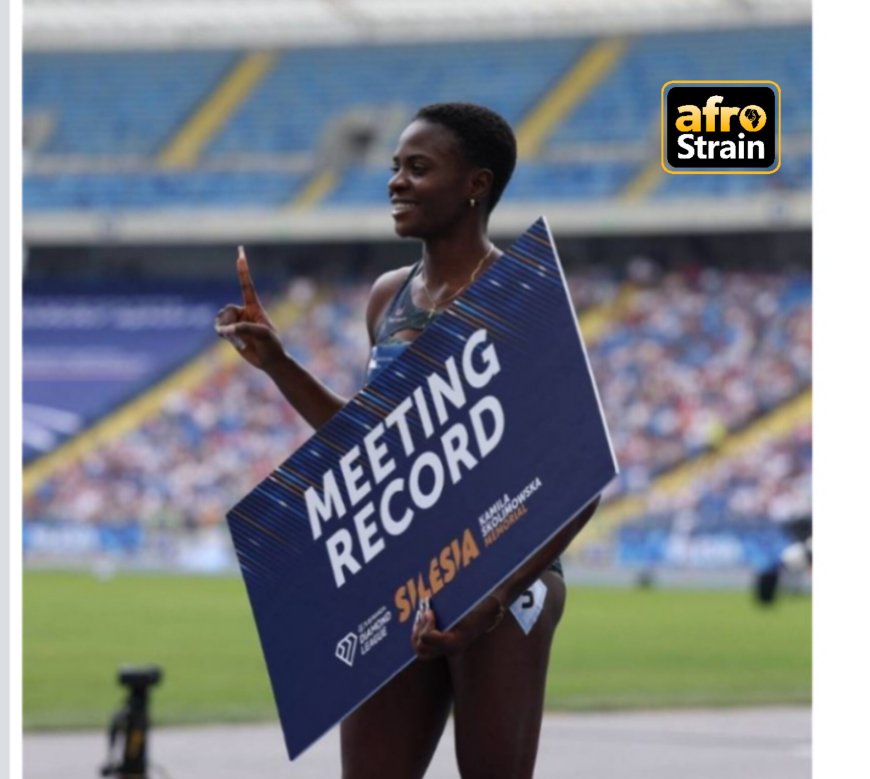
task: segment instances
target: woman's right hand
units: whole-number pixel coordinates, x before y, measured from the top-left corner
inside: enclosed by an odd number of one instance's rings
[[[215,329],[218,334],[232,343],[243,358],[256,367],[267,371],[286,356],[275,327],[269,318],[258,297],[252,281],[243,246],[238,247],[237,270],[241,288],[243,305],[227,305],[219,311],[215,320]]]

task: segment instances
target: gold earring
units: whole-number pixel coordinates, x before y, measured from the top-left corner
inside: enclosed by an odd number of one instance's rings
[[[469,201],[470,206],[473,208],[476,206],[476,199],[474,198],[470,198]]]

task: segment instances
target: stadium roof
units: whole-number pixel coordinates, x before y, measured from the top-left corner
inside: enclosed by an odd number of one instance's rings
[[[557,35],[701,28],[808,22],[811,14],[811,0],[537,0],[532,3],[525,0],[431,0],[425,3],[391,0],[177,0],[23,0],[24,49],[41,49],[221,46],[296,46],[333,43],[398,41]]]

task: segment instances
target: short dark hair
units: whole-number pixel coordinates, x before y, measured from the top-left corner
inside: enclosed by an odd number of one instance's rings
[[[419,109],[415,118],[442,125],[453,131],[459,141],[463,154],[472,165],[490,169],[493,173],[493,181],[487,212],[491,212],[500,199],[510,179],[516,165],[517,151],[516,140],[512,128],[502,116],[488,108],[473,103],[452,102],[431,104]]]

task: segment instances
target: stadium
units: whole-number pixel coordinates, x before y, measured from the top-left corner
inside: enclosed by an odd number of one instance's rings
[[[23,531],[25,776],[96,771],[106,752],[104,728],[120,694],[113,677],[120,664],[158,663],[166,675],[153,694],[154,760],[175,776],[286,769],[276,725],[267,735],[249,723],[275,723],[275,709],[225,517],[229,509],[311,436],[312,430],[264,375],[249,368],[213,331],[215,313],[239,297],[234,247],[244,244],[258,288],[290,354],[338,394],[350,398],[364,385],[369,346],[364,314],[371,283],[383,271],[415,262],[420,245],[394,236],[385,189],[397,137],[422,104],[462,100],[490,106],[508,120],[518,136],[518,167],[490,224],[490,235],[504,249],[541,214],[554,234],[621,472],[563,560],[572,595],[552,653],[540,775],[572,777],[572,742],[589,754],[597,727],[616,739],[619,726],[656,746],[641,759],[672,776],[677,753],[700,775],[809,776],[812,425],[812,88],[810,7],[803,0],[605,3],[600,0],[407,4],[393,0],[218,1],[25,0],[23,4]],[[673,80],[773,80],[781,90],[781,167],[772,175],[668,175],[662,165],[662,86]],[[183,743],[210,754],[236,735],[275,760],[197,769]],[[331,736],[291,768],[300,776],[334,775],[338,749]],[[687,732],[697,709],[721,718],[694,734],[733,733],[706,754]],[[630,718],[611,731],[594,717],[604,710]],[[448,745],[442,759],[427,776],[453,776]],[[758,705],[783,720],[763,720]]]

